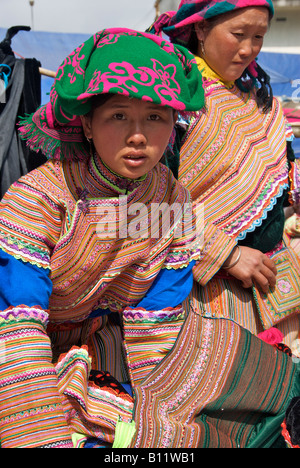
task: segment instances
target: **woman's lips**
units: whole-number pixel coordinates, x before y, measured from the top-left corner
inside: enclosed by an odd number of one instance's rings
[[[134,160],[138,159],[142,159],[146,158],[146,155],[144,153],[140,152],[135,152],[137,153],[129,153],[124,156],[125,159],[132,159]]]
[[[141,152],[139,153],[131,153],[127,154],[123,157],[125,161],[131,165],[132,166],[137,166],[141,164],[145,161],[146,157],[147,156],[143,153]]]

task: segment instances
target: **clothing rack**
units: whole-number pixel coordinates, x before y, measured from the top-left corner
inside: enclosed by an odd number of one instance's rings
[[[28,26],[13,26],[7,30],[6,36],[0,45],[2,50],[7,54],[13,54],[11,47],[12,38],[20,31],[29,31],[32,29]],[[48,77],[55,78],[56,74],[57,73],[53,71],[45,68],[41,67],[39,69],[40,74]],[[20,54],[14,53],[17,55],[21,57]]]
[[[39,71],[41,75],[53,78],[55,78],[56,74],[56,72],[51,70],[46,69],[42,67],[39,67]]]

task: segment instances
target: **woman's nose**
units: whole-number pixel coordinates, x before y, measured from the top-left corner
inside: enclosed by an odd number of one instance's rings
[[[128,144],[137,145],[145,145],[147,141],[147,138],[144,129],[142,125],[132,125],[128,134],[127,142]]]
[[[254,52],[254,46],[251,39],[245,39],[242,43],[239,51],[241,56],[246,57],[247,57],[251,56]]]

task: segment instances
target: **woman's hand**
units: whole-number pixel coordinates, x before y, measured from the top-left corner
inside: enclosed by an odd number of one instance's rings
[[[299,215],[300,215],[300,203],[296,204],[293,205],[294,213],[295,213]]]
[[[295,214],[300,215],[300,205],[299,203],[291,206],[285,207],[284,210],[285,215],[285,219],[287,219],[291,217]]]
[[[258,250],[243,246],[238,247],[233,250],[231,254],[224,263],[223,266],[232,276],[240,280],[244,288],[250,288],[254,283],[260,287],[263,292],[268,292],[269,288],[275,288],[277,271],[274,261],[260,251]],[[240,248],[240,257],[237,263],[235,263],[239,253]],[[232,263],[233,267],[229,267]]]

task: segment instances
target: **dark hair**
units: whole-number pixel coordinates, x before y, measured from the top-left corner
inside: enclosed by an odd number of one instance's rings
[[[114,96],[114,94],[110,93],[105,93],[103,94],[97,94],[93,95],[90,99],[91,106],[90,110],[86,115],[87,117],[92,118],[95,109],[96,109],[102,105],[104,105],[108,100]]]
[[[114,94],[110,93],[106,93],[104,94],[99,94],[91,96],[90,101],[91,106],[89,112],[83,116],[91,120],[93,116],[95,109],[96,109],[102,105],[104,105]],[[92,141],[88,141],[87,139],[84,139],[83,144],[85,145],[86,149],[89,153],[95,151],[94,145]]]
[[[191,34],[188,42],[186,47],[187,47],[190,52],[195,55],[199,54],[198,53],[198,38],[195,30],[194,27],[192,27]]]
[[[263,112],[267,112],[272,107],[273,99],[273,93],[272,88],[270,82],[270,78],[268,74],[256,63],[256,70],[257,76],[254,77],[251,73],[247,67],[243,74],[236,82],[237,85],[241,90],[246,92],[255,87],[257,89],[256,94],[256,98],[258,106],[263,108]]]

